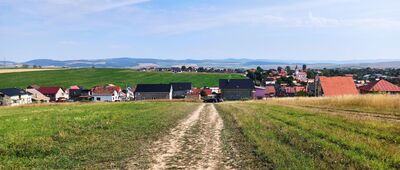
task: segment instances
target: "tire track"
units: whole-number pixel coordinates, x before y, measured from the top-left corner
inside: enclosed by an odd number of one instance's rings
[[[174,128],[165,136],[151,145],[152,147],[146,152],[150,160],[149,164],[146,169],[233,169],[227,165],[228,160],[227,160],[222,151],[222,147],[221,132],[223,128],[223,121],[213,104],[202,104],[200,107]],[[131,163],[130,166],[128,165],[127,169],[139,169]]]

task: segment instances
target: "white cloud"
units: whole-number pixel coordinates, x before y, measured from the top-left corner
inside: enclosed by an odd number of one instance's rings
[[[93,13],[106,11],[142,3],[150,1],[151,0],[89,0],[24,0],[19,1],[11,0],[5,0],[2,2],[11,6],[17,10],[21,12],[29,13],[35,15],[44,15],[48,17],[73,16],[76,16]]]
[[[331,5],[335,3],[342,3],[347,1],[337,0],[331,0],[331,1],[308,3],[310,2],[278,7],[269,7],[253,8],[234,11],[225,11],[218,14],[213,13],[209,15],[207,11],[202,11],[203,15],[196,15],[196,17],[189,17],[184,20],[176,21],[170,21],[163,23],[156,23],[158,27],[153,27],[153,31],[157,32],[173,34],[177,34],[216,28],[225,26],[238,25],[259,24],[259,28],[272,26],[275,27],[287,27],[291,28],[302,27],[329,28],[348,28],[371,29],[400,29],[400,20],[391,18],[375,18],[368,16],[349,17],[341,18],[322,17],[322,16],[315,15],[311,12],[304,11],[307,9],[321,8],[321,6]],[[180,14],[183,16],[188,16],[184,14]],[[299,15],[293,15],[295,14],[301,14]]]

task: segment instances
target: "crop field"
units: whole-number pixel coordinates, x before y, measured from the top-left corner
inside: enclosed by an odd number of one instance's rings
[[[25,88],[29,85],[34,84],[42,86],[60,86],[65,88],[74,85],[84,86],[86,88],[90,88],[97,85],[114,84],[124,87],[127,85],[135,85],[141,83],[150,83],[154,84],[176,82],[192,82],[194,87],[214,86],[218,86],[218,80],[226,78],[244,78],[244,76],[237,74],[200,73],[182,73],[160,72],[139,72],[129,69],[87,68],[88,69],[70,69],[62,70],[42,71],[30,72],[8,73],[0,74],[0,88],[14,87]]]
[[[23,72],[27,72],[42,71],[56,70],[58,69],[16,69],[12,68],[14,69],[0,69],[0,74],[5,73],[12,73]]]
[[[397,109],[398,96],[362,96],[340,101],[336,98],[306,99],[280,99],[264,102],[237,102],[217,104],[216,108],[224,119],[234,123],[249,143],[253,144],[256,154],[270,164],[271,168],[278,169],[400,169],[400,117]],[[373,107],[368,107],[370,112],[364,114],[358,110],[368,105],[360,104],[368,100]],[[324,109],[299,106],[303,104],[309,105],[318,102]],[[375,98],[390,98],[381,102]],[[379,109],[392,114],[380,114]],[[355,105],[344,104],[351,101]],[[235,139],[239,142],[244,139]],[[334,109],[339,106],[340,110]],[[325,109],[331,107],[332,109]]]
[[[125,161],[135,155],[140,154],[146,144],[157,139],[170,128],[176,126],[178,121],[194,110],[198,104],[192,103],[115,103],[93,104],[69,104],[38,106],[10,107],[4,107],[0,108],[0,169],[89,169],[109,169],[122,167]]]

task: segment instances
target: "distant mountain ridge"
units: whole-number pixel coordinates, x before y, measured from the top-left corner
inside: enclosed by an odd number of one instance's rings
[[[284,66],[288,65],[291,66],[307,64],[309,68],[327,68],[350,67],[356,68],[360,67],[393,68],[400,68],[400,60],[362,60],[342,61],[338,61],[330,60],[332,61],[306,60],[279,60],[257,59],[235,59],[231,58],[225,59],[218,59],[214,60],[210,59],[199,60],[189,59],[182,60],[166,59],[142,58],[109,58],[107,59],[79,60],[66,60],[38,59],[20,63],[8,61],[6,63],[7,66],[18,65],[24,65],[48,67],[58,67],[81,68],[93,67],[100,68],[136,68],[148,66],[167,67],[186,65],[206,67],[231,68],[253,68],[259,66],[266,68],[275,68],[279,66]],[[5,65],[1,61],[0,66]]]

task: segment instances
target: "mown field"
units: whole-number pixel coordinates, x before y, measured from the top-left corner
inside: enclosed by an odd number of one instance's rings
[[[194,87],[214,86],[218,86],[218,80],[226,78],[245,78],[241,75],[237,74],[198,73],[182,73],[160,72],[139,72],[128,69],[87,68],[85,69],[69,69],[63,70],[41,71],[30,72],[8,73],[0,74],[0,88],[14,87],[25,88],[29,85],[36,84],[42,86],[55,86],[68,87],[74,85],[78,85],[90,88],[97,85],[114,84],[124,87],[127,85],[135,85],[141,83],[159,83],[182,82],[192,82]]]
[[[169,129],[177,124],[179,119],[181,119],[194,110],[198,104],[192,103],[106,103],[102,104],[69,104],[38,106],[12,107],[2,107],[0,110],[0,169],[92,169],[117,168],[122,167],[126,160],[140,154],[146,145],[157,139],[164,134]]]
[[[379,98],[390,98],[384,102],[379,101],[374,97],[361,96],[345,100],[334,98],[313,99],[313,102],[323,103],[330,100],[323,107],[332,107],[332,109],[317,109],[309,107],[298,107],[302,104],[311,104],[309,99],[279,99],[275,101],[259,102],[241,102],[225,103],[216,105],[217,109],[225,120],[225,124],[233,122],[242,133],[245,139],[236,139],[239,143],[244,140],[253,145],[255,152],[259,159],[269,163],[271,168],[276,169],[400,169],[400,120],[398,106],[399,96],[375,96]],[[368,101],[373,107],[368,106],[370,112],[366,114],[358,114],[355,110],[367,107],[356,103],[362,103]],[[358,100],[362,100],[351,105],[339,104]],[[380,110],[391,113],[397,113],[392,115],[380,114]],[[248,149],[248,144],[241,144],[240,148]],[[341,110],[335,110],[338,105]],[[335,100],[339,103],[331,103]],[[345,112],[346,108],[351,111]]]

